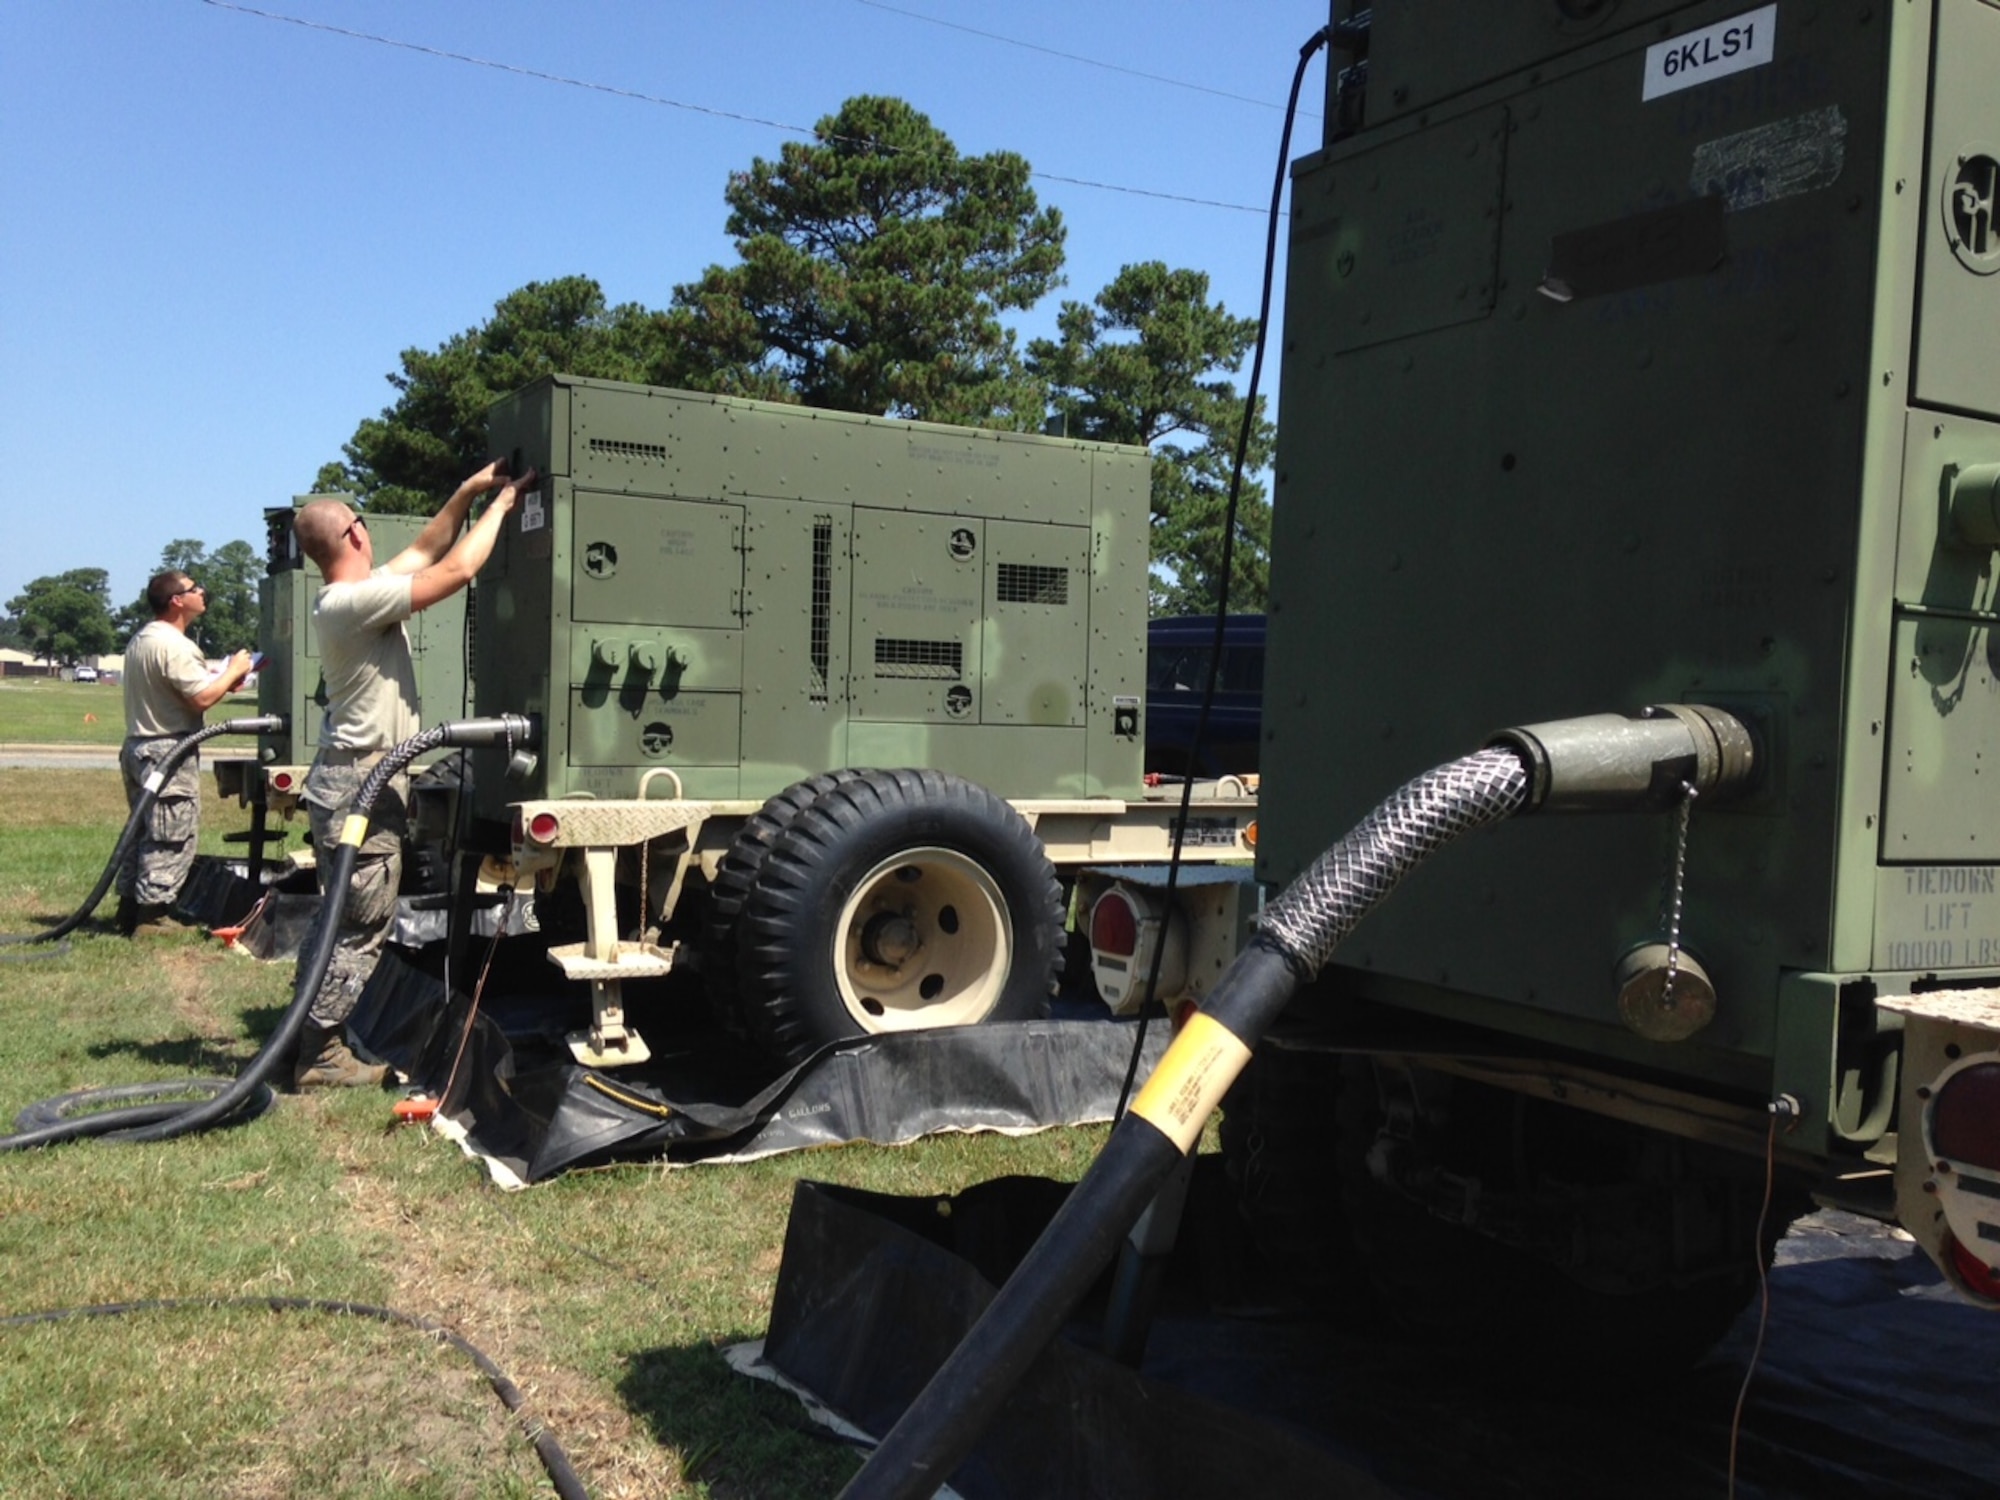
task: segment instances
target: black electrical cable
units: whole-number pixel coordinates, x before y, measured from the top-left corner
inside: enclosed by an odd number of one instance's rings
[[[1775,1148],[1781,1110],[1775,1103],[1770,1111],[1764,1157],[1765,1163],[1764,1187],[1752,1247],[1753,1262],[1757,1272],[1759,1291],[1759,1308],[1754,1341],[1734,1405],[1729,1430],[1727,1456],[1726,1500],[1735,1500],[1737,1489],[1739,1445],[1743,1415],[1750,1387],[1762,1353],[1768,1329],[1770,1306],[1769,1268],[1764,1253],[1766,1227],[1775,1187]]]
[[[89,918],[110,888],[133,849],[161,789],[182,763],[206,741],[227,734],[258,735],[283,732],[287,722],[282,714],[227,721],[198,730],[178,740],[168,754],[149,773],[118,840],[93,889],[74,911],[44,932],[0,935],[0,946],[51,942],[67,936]]]
[[[1149,1002],[1142,1008],[1113,1120],[1123,1118],[1137,1077],[1165,952],[1168,926],[1172,921],[1182,857],[1180,830],[1186,830],[1190,818],[1195,769],[1206,735],[1223,655],[1243,471],[1256,418],[1261,371],[1266,349],[1275,269],[1276,245],[1298,99],[1309,62],[1330,39],[1331,27],[1318,29],[1301,47],[1286,106],[1269,209],[1256,338],[1232,468],[1218,569],[1214,624],[1206,676],[1188,758],[1188,774],[1182,786],[1164,892],[1161,940],[1155,944],[1144,992]]]
[[[156,1105],[104,1110],[0,1138],[0,1151],[24,1149],[94,1136],[132,1142],[165,1140],[224,1124],[243,1116],[268,1089],[268,1077],[292,1055],[337,946],[353,868],[367,833],[370,813],[392,779],[417,756],[444,745],[503,744],[510,747],[535,737],[535,726],[522,716],[504,715],[497,718],[454,721],[434,727],[400,743],[385,754],[361,786],[324,879],[326,894],[311,950],[300,957],[293,998],[274,1031],[241,1075],[210,1099],[166,1110]]]
[[[280,1297],[211,1299],[156,1299],[51,1310],[0,1318],[0,1327],[17,1327],[87,1317],[115,1317],[141,1312],[259,1308],[275,1311],[308,1311],[358,1317],[413,1328],[461,1352],[476,1366],[509,1411],[516,1415],[562,1500],[589,1500],[588,1493],[561,1445],[527,1409],[525,1398],[516,1383],[483,1351],[449,1327],[430,1319],[392,1309],[351,1301]]]

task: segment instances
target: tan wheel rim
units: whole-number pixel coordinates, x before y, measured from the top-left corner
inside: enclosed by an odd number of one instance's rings
[[[952,850],[926,847],[902,851],[870,868],[841,910],[836,930],[834,964],[841,1000],[856,1024],[870,1033],[975,1024],[987,1018],[998,1005],[1012,964],[1011,926],[1005,898],[981,864]]]

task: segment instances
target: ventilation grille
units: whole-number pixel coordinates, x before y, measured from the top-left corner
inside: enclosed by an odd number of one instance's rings
[[[1060,567],[1002,562],[997,565],[997,602],[1065,606],[1068,602],[1068,586],[1069,570]]]
[[[961,642],[877,637],[874,644],[874,673],[877,678],[956,680],[962,679],[962,646]]]
[[[670,452],[665,445],[593,437],[589,441],[589,449],[593,454],[633,461],[650,461],[667,462]]]
[[[818,517],[814,521],[812,543],[810,623],[809,627],[810,701],[824,705],[828,700],[828,677],[830,662],[831,607],[832,595],[832,523],[830,517]]]

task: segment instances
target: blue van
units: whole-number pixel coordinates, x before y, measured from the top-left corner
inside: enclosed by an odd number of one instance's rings
[[[1266,621],[1264,614],[1239,614],[1226,618],[1220,671],[1202,748],[1196,756],[1193,744],[1215,631],[1212,615],[1156,619],[1149,624],[1144,768],[1149,774],[1208,777],[1258,772]]]

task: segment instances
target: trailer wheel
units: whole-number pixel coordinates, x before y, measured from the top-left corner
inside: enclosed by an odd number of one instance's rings
[[[862,774],[856,769],[841,769],[804,778],[772,796],[741,828],[720,861],[715,880],[710,884],[702,912],[702,974],[707,1002],[714,1019],[739,1041],[748,1037],[738,976],[738,932],[743,906],[757,882],[770,848],[809,804],[827,791]]]
[[[1061,971],[1063,928],[1059,886],[1045,852],[1024,819],[992,792],[945,772],[906,770],[864,772],[812,799],[768,849],[743,909],[738,932],[740,1008],[756,1041],[787,1062],[800,1061],[828,1043],[871,1034],[1044,1016]]]

